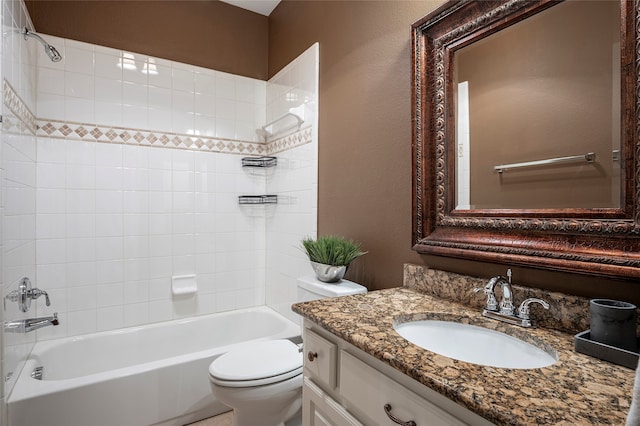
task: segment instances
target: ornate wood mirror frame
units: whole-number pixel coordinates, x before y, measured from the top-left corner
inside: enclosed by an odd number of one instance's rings
[[[421,253],[609,277],[640,279],[640,177],[638,136],[640,103],[639,58],[640,41],[639,2],[621,0],[621,154],[620,158],[622,179],[620,208],[603,209],[483,210],[455,210],[455,113],[453,89],[453,56],[456,50],[558,3],[554,0],[507,0],[485,1],[455,0],[448,2],[412,26],[413,86],[413,249]]]

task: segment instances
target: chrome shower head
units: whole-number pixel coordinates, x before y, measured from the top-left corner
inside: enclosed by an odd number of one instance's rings
[[[26,41],[29,36],[39,41],[44,46],[45,52],[50,59],[54,62],[58,62],[61,61],[62,57],[58,51],[55,47],[47,43],[42,37],[35,33],[30,31],[25,27],[22,32]]]

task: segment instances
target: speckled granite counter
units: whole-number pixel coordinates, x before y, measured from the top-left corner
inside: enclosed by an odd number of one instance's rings
[[[342,339],[483,417],[499,425],[545,424],[552,425],[624,424],[631,401],[634,371],[574,352],[572,335],[548,329],[525,329],[482,317],[479,310],[406,288],[396,288],[371,292],[366,294],[295,304],[291,309]],[[558,362],[552,366],[540,369],[522,370],[487,367],[454,360],[422,349],[406,341],[393,330],[394,321],[402,322],[414,319],[436,319],[440,318],[458,320],[505,332],[537,345],[557,352]]]

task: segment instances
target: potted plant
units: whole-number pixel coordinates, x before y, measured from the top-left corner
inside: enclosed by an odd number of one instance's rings
[[[346,272],[348,266],[354,259],[367,253],[362,251],[359,243],[341,237],[333,236],[325,236],[317,239],[307,238],[303,239],[302,243],[318,279],[323,282],[332,283],[339,282]]]

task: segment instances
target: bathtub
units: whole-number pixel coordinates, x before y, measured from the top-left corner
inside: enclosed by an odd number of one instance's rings
[[[211,393],[208,376],[208,366],[218,355],[253,341],[280,338],[299,339],[300,327],[269,308],[259,307],[86,335],[36,343],[8,399],[9,426],[142,426],[149,425],[178,426],[228,411]],[[32,371],[39,366],[43,367],[42,380],[31,378]],[[260,362],[258,353],[255,362]]]

